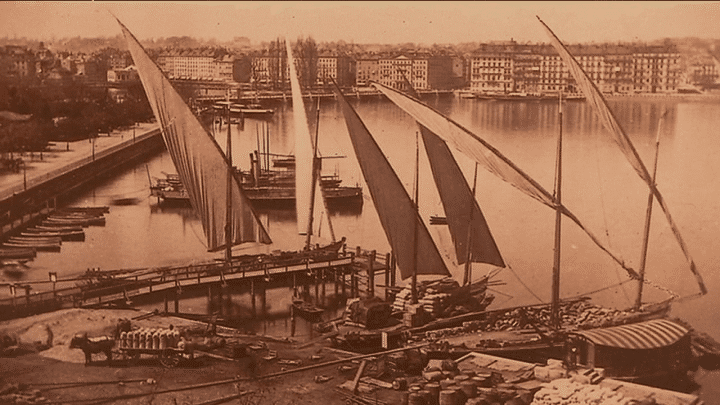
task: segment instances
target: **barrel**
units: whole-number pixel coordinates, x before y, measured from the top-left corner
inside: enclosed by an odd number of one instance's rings
[[[139,348],[139,332],[135,331],[136,332],[131,332],[132,334],[132,348]]]
[[[463,374],[466,375],[471,378],[476,376],[476,371],[471,369],[464,369],[460,371],[462,375]]]
[[[439,383],[442,391],[443,390],[447,390],[450,386],[455,384],[455,381],[451,379],[447,379],[445,380],[441,380]]]
[[[422,396],[423,400],[426,405],[433,405],[432,396],[431,392],[429,390],[425,389],[422,390],[417,393],[420,394]]]
[[[455,382],[459,384],[461,382],[470,379],[470,377],[466,375],[462,374],[459,374],[454,377]]]
[[[408,398],[408,405],[427,405],[425,401],[425,397],[421,394],[418,392],[410,392]]]
[[[455,392],[455,401],[459,404],[464,404],[468,398],[465,394],[461,389],[459,385],[455,384],[454,384],[450,386],[449,385],[448,390],[451,390]]]
[[[473,398],[477,396],[476,387],[476,383],[472,380],[466,380],[459,383],[460,388],[467,398]]]
[[[427,385],[426,383],[424,389],[428,391],[430,394],[430,399],[429,403],[433,405],[437,405],[439,401],[439,394],[441,390],[441,388],[440,384],[436,383],[428,383]]]
[[[160,334],[157,332],[155,332],[152,337],[152,345],[153,349],[159,349],[160,347]]]
[[[458,405],[457,399],[456,398],[456,394],[454,390],[441,390],[439,394],[439,405]]]

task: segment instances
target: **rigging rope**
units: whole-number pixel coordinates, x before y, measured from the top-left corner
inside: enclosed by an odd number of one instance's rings
[[[601,212],[602,212],[606,238],[608,245],[613,250],[612,241],[609,234],[609,228],[607,218],[607,213],[603,197],[604,193],[602,189],[602,179],[600,171],[600,160],[598,152],[599,148],[600,150],[598,131],[594,132],[596,146],[594,149],[596,160],[596,172],[598,181],[599,197],[601,204]],[[625,298],[627,303],[631,302],[630,298],[625,288],[618,268],[614,266],[617,280],[620,283],[619,286],[623,286],[621,289]]]
[[[510,270],[522,286],[534,297],[541,303],[545,302],[529,288],[522,280],[514,270],[510,264],[506,262],[506,268]]]

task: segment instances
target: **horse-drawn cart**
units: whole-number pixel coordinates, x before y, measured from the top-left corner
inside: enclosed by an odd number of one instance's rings
[[[179,349],[181,348],[165,348],[161,349],[149,348],[142,348],[120,347],[119,349],[123,357],[138,360],[140,359],[142,355],[150,355],[159,359],[162,365],[169,368],[177,366],[181,360],[186,358],[190,360],[194,360],[194,354],[192,350],[187,350],[187,348]]]
[[[190,360],[194,360],[194,352],[191,345],[183,341],[177,331],[158,329],[142,329],[134,331],[120,333],[120,343],[118,348],[123,357],[138,360],[144,355],[149,355],[158,358],[165,367],[176,367],[182,359],[186,358]]]

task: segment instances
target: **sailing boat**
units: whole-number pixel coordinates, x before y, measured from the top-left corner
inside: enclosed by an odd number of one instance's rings
[[[412,199],[375,140],[336,84],[334,90],[344,116],[353,148],[386,236],[392,248],[402,279],[412,278],[410,293],[412,297],[409,305],[403,304],[403,324],[389,317],[391,309],[372,299],[349,304],[343,329],[334,339],[335,344],[357,350],[365,351],[388,346],[398,343],[403,332],[418,325],[417,319],[424,317],[426,304],[418,303],[417,275],[441,277],[452,276],[417,209],[417,198]],[[470,284],[460,289],[456,282],[442,278],[428,285],[442,293],[432,295],[442,296],[450,302],[472,303],[478,312],[490,303],[470,296]],[[488,261],[503,264],[502,259],[493,240],[489,260],[482,258],[482,254],[472,256]],[[447,156],[441,152],[436,160],[443,167],[435,168],[441,171],[460,169],[454,166],[449,169],[445,167]],[[463,182],[459,190],[452,190],[457,194],[470,195],[469,187]],[[460,257],[466,257],[466,250],[473,250],[472,245],[466,246],[463,239]],[[466,221],[462,231],[466,236],[469,231],[468,224],[472,223],[471,230],[476,222]],[[458,210],[447,213],[455,221],[455,214],[462,216]],[[478,221],[483,220],[478,207],[475,217]],[[492,239],[488,229],[479,233]],[[450,188],[459,183],[454,179],[447,184]],[[480,284],[486,288],[488,277],[484,277]],[[440,182],[445,177],[447,172],[439,173]]]
[[[426,127],[418,123],[423,142],[435,183],[439,193],[452,239],[454,243],[458,264],[465,264],[463,285],[472,284],[472,263],[484,263],[493,265],[501,268],[505,267],[505,263],[477,201],[475,195],[477,168],[476,164],[473,186],[471,190],[458,164],[446,143]],[[407,94],[417,99],[419,96],[405,75],[403,74]]]
[[[629,267],[593,235],[567,207],[560,202],[558,194],[551,194],[484,140],[435,110],[413,98],[381,84],[373,83],[375,87],[429,130],[436,134],[446,142],[475,160],[489,171],[533,198],[552,208],[557,212],[569,218],[588,234],[592,241],[596,244],[625,270],[632,279],[640,280],[642,275]],[[669,300],[653,305],[636,306],[635,311],[627,313],[618,319],[611,319],[609,324],[635,322],[661,316],[669,311],[672,295]],[[697,278],[701,293],[705,293],[704,285],[695,268],[679,235],[666,210],[667,217],[690,264],[691,269]],[[600,114],[609,122],[608,126],[615,129],[620,128],[603,100],[601,104],[606,108]],[[654,197],[661,201],[653,180],[647,175],[648,183]],[[618,143],[624,146],[629,144],[627,137],[618,135]],[[635,159],[632,164],[641,173],[647,173],[637,168],[643,163]],[[554,292],[555,303],[559,302],[559,296]],[[573,326],[582,328],[587,326],[583,324]],[[578,65],[577,72],[584,75]],[[567,51],[566,56],[572,59]],[[591,87],[594,87],[585,76]],[[599,92],[594,89],[600,98]]]
[[[224,153],[213,137],[202,125],[156,64],[152,61],[134,35],[118,20],[139,74],[142,83],[155,116],[160,124],[163,138],[178,173],[178,177],[187,191],[192,207],[201,220],[209,251],[214,252],[225,249],[228,266],[236,263],[236,257],[231,257],[230,248],[247,242],[265,245],[272,243],[270,236],[256,214],[241,186],[241,182],[236,171],[232,169],[230,144]],[[341,246],[338,242],[325,249],[318,249],[308,252],[281,252],[278,260],[303,261],[331,253],[330,248],[336,254]],[[267,263],[268,255],[253,255],[250,259]],[[309,181],[304,187],[314,186]],[[231,137],[228,133],[228,143]]]

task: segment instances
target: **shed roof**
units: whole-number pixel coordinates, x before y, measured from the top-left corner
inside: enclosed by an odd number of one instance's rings
[[[599,329],[574,332],[573,334],[579,335],[587,339],[597,345],[629,349],[654,349],[668,346],[674,344],[689,333],[687,329],[677,323],[663,319],[659,319],[639,323]]]

